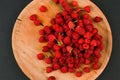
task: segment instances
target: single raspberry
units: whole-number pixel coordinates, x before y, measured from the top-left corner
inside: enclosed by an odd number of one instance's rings
[[[85,64],[88,65],[89,65],[91,61],[89,59],[85,59]]]
[[[53,67],[54,70],[58,70],[60,67],[61,66],[57,63],[53,63],[52,67]]]
[[[50,21],[53,26],[56,22],[55,19],[53,19]]]
[[[88,19],[83,19],[83,21],[84,25],[88,25],[92,24],[92,20],[90,18]]]
[[[47,10],[46,6],[42,5],[43,6],[40,6],[39,10],[42,12],[46,12]]]
[[[56,51],[55,52],[55,58],[60,58],[62,55],[60,51],[58,50]]]
[[[83,48],[85,49],[89,49],[89,45],[85,43],[84,45],[83,43]]]
[[[65,44],[70,44],[71,40],[70,42],[70,36],[69,38],[68,36],[64,38],[63,41]]]
[[[50,58],[46,58],[45,61],[47,64],[51,64],[52,63],[52,59]]]
[[[63,39],[63,35],[58,35],[58,39],[57,37],[58,41],[62,41]]]
[[[68,58],[67,59],[67,63],[74,63],[74,58],[70,57]]]
[[[43,46],[42,52],[43,51],[44,52],[48,52],[49,51],[49,47],[47,46]]]
[[[83,51],[84,50],[83,45],[80,45],[79,48],[80,51]]]
[[[83,15],[83,18],[87,19],[90,18],[90,15],[86,13],[86,14]]]
[[[37,53],[37,57],[39,60],[43,60],[45,56],[44,57],[43,53],[39,53],[38,55]]]
[[[64,20],[60,17],[61,18],[56,18],[56,23],[62,23],[63,21]]]
[[[55,80],[57,79],[53,76],[51,76],[47,78],[49,79],[47,80]]]
[[[79,64],[79,58],[75,58],[75,64]]]
[[[85,43],[89,43],[88,44],[92,41],[89,39],[85,39]]]
[[[92,31],[93,34],[97,34],[98,32],[98,31],[95,27]]]
[[[80,65],[82,62],[83,64],[85,60],[82,56],[79,61]]]
[[[72,34],[72,38],[76,40],[79,38],[79,34],[75,32]]]
[[[67,53],[65,52],[67,51],[65,47],[63,47],[62,50],[63,53]]]
[[[61,14],[64,16],[68,15],[68,12],[64,10]]]
[[[84,9],[85,11],[89,13],[91,10],[90,6],[88,5],[89,6],[85,6]]]
[[[70,73],[74,73],[75,72],[75,68],[70,68],[68,70]]]
[[[96,63],[94,64],[93,65],[93,69],[95,70],[99,69],[99,65]]]
[[[66,33],[67,36],[71,37],[72,35],[72,31],[70,30],[69,29]]]
[[[102,20],[102,18],[97,16],[94,18],[95,23],[96,22],[101,22]]]
[[[90,25],[86,25],[86,30],[90,32],[92,32],[93,28],[93,25],[89,24]]]
[[[86,32],[84,36],[84,38],[88,39],[92,39],[90,38],[94,35],[90,32]]]
[[[70,54],[73,48],[71,46],[67,46],[66,49]]]
[[[80,57],[83,57],[83,55],[84,54],[80,53],[79,52],[78,57],[82,58]]]
[[[84,30],[86,29],[79,27],[81,26],[77,26],[75,30],[78,34],[83,35],[84,35],[86,31]]]
[[[96,57],[93,57],[93,61],[94,63],[98,63],[99,61],[100,60]]]
[[[57,13],[56,16],[56,18],[61,18],[62,17],[61,13]]]
[[[65,58],[63,57],[62,56],[59,60],[60,65],[61,64],[64,64],[65,62]]]
[[[59,46],[56,44],[53,46],[54,50],[60,50],[60,46]]]
[[[78,6],[78,5],[77,1],[72,1],[72,6],[74,7]]]
[[[96,40],[92,40],[90,43],[90,45],[95,46],[97,46],[97,41]]]
[[[74,64],[73,63],[69,63],[68,66],[69,68],[73,68],[74,66]]]
[[[84,67],[83,71],[84,69],[84,72],[89,73],[90,72],[90,68],[88,67]]]
[[[91,58],[90,57],[90,54],[86,53],[84,53],[84,57],[87,59]],[[86,62],[87,64],[87,61]]]
[[[72,43],[76,44],[75,43],[79,40],[75,39],[72,39]]]
[[[64,31],[66,32],[70,30],[70,29],[67,25],[63,25]]]
[[[81,77],[82,76],[82,72],[81,71],[77,71],[76,74],[77,77]]]
[[[45,33],[50,34],[51,32],[51,31],[50,27],[46,26],[44,26],[44,29]]]
[[[53,71],[52,67],[46,67],[46,72],[49,73]]]
[[[71,29],[75,27],[75,24],[71,21],[69,21],[68,24],[69,28]]]
[[[48,35],[48,39],[51,43],[52,42],[57,38],[52,34],[49,34],[51,35]]]
[[[37,20],[37,16],[38,15],[34,14],[29,17],[30,19],[30,20],[34,21]]]
[[[40,30],[39,33],[41,35],[45,35],[45,31],[44,30]]]
[[[76,19],[77,17],[78,19],[78,14],[74,12],[72,12],[71,15],[71,17]]]
[[[42,36],[39,38],[39,42],[41,42],[41,43],[46,41],[44,36]]]
[[[52,62],[53,61],[55,63],[59,62],[58,61],[58,59],[57,58],[53,58]]]
[[[80,38],[78,42],[79,44],[83,44],[84,43],[84,39],[82,38]]]
[[[34,20],[34,24],[37,26],[39,26],[41,22],[38,20]]]
[[[61,69],[61,72],[64,73],[68,72],[68,70],[67,66],[63,66]]]

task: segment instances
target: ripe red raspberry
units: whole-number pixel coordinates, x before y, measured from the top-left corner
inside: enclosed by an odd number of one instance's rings
[[[67,36],[71,37],[72,35],[72,31],[70,30],[69,29],[66,33]]]
[[[90,32],[92,32],[93,28],[93,25],[89,24],[91,25],[86,25],[86,30]]]
[[[95,70],[99,69],[99,67],[98,63],[94,63],[96,64],[93,64],[93,69]]]
[[[59,60],[60,65],[61,64],[64,64],[65,62],[65,58],[63,57],[62,56]]]
[[[83,43],[83,49],[89,49],[89,45],[85,43],[84,45]]]
[[[53,58],[52,62],[53,61],[55,63],[59,62],[58,61],[58,59],[57,58]]]
[[[37,20],[37,16],[38,15],[34,14],[29,17],[30,19],[30,20],[34,21]]]
[[[47,78],[49,79],[47,80],[55,80],[57,79],[53,76],[51,76]]]
[[[68,26],[67,25],[63,25],[64,30],[66,33],[69,29],[70,30]]]
[[[97,41],[96,40],[92,40],[90,43],[90,45],[95,46],[97,46]]]
[[[76,19],[77,17],[78,19],[78,14],[74,12],[72,12],[71,15],[71,17]]]
[[[64,38],[63,41],[65,44],[70,44],[71,40],[70,42],[70,36],[69,38],[68,36]]]
[[[75,32],[72,34],[72,38],[76,40],[79,38],[79,34]]]
[[[84,39],[82,38],[80,38],[78,42],[79,44],[83,44],[84,43]]]
[[[53,63],[52,67],[53,67],[54,70],[58,70],[60,67],[61,66],[57,63]]]
[[[44,29],[45,33],[50,34],[51,32],[51,31],[50,27],[46,26],[44,26]]]
[[[62,23],[63,21],[64,20],[60,17],[58,18],[56,18],[56,23]]]
[[[74,63],[74,58],[70,57],[67,58],[67,63]]]
[[[92,62],[88,59],[85,59],[85,64],[88,65]]]
[[[88,44],[92,41],[89,39],[85,39],[85,43],[89,43]]]
[[[69,28],[71,29],[75,27],[75,24],[71,21],[69,21],[68,24]]]
[[[91,10],[90,6],[86,6],[85,5],[84,10],[89,13]]]
[[[72,1],[72,6],[74,7],[78,6],[78,5],[77,1]]]
[[[55,52],[55,58],[60,58],[62,55],[60,51],[58,50],[56,51]]]
[[[77,43],[78,40],[76,39],[72,39],[72,43],[75,43],[73,44]]]
[[[89,25],[93,23],[91,19],[90,18],[88,19],[83,19],[84,26],[85,25]]]
[[[75,68],[70,68],[68,70],[70,73],[74,73],[75,72]]]
[[[73,63],[69,63],[68,66],[69,68],[73,68],[74,66],[74,64]]]
[[[45,61],[47,64],[51,64],[52,63],[52,59],[50,58],[46,58]]]
[[[53,19],[50,21],[53,26],[56,22],[55,19]]]
[[[84,57],[87,59],[89,59],[90,58],[90,54],[86,53],[84,53]],[[87,62],[86,61],[86,63],[87,63]]]
[[[39,10],[42,12],[46,12],[47,10],[46,6],[42,5],[43,6],[40,6]]]
[[[95,23],[96,22],[101,22],[102,20],[102,18],[97,16],[94,18]]]
[[[42,52],[43,51],[44,52],[48,52],[49,51],[49,47],[47,46],[43,46]]]
[[[85,60],[82,56],[79,61],[80,65],[82,62],[83,64]]]
[[[98,31],[95,27],[92,31],[93,34],[97,34],[98,32]]]
[[[65,47],[63,47],[62,50],[63,53],[67,53],[65,52],[67,51]]]
[[[89,14],[85,14],[84,13],[83,18],[87,19],[91,17],[90,16]]]
[[[45,35],[45,31],[44,30],[40,30],[39,33],[41,35]]]
[[[84,38],[88,39],[92,39],[90,38],[94,35],[90,32],[86,32],[84,36]]]
[[[63,40],[63,36],[62,35],[58,35],[58,41],[62,41]]]
[[[99,61],[100,60],[96,57],[93,57],[93,61],[94,63],[98,63]]]
[[[69,71],[68,70],[67,66],[63,66],[61,69],[61,72],[65,73]]]
[[[89,73],[90,72],[90,68],[88,67],[84,67],[83,71],[84,69],[84,72]]]
[[[81,26],[77,26],[75,30],[78,34],[83,35],[84,35],[86,31],[84,30],[86,29],[79,27]]]
[[[46,72],[49,73],[53,71],[52,67],[46,67]]]
[[[66,49],[70,54],[73,48],[71,46],[67,46]]]
[[[43,60],[45,56],[44,57],[43,53],[39,53],[38,55],[37,53],[37,57],[39,60]]]
[[[41,22],[38,20],[34,20],[34,24],[37,26],[39,26]]]
[[[83,76],[82,75],[82,73],[83,72],[80,71],[76,72],[76,76],[79,77]]]
[[[52,42],[57,38],[52,34],[49,34],[51,35],[48,35],[48,39],[51,43]]]
[[[42,36],[39,38],[39,42],[41,42],[41,43],[46,41],[44,36]]]
[[[53,46],[54,50],[60,50],[60,46],[59,46],[56,44]]]
[[[68,15],[68,12],[64,10],[61,14],[64,16]]]

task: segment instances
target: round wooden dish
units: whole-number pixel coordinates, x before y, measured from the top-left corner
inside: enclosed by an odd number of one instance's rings
[[[40,43],[38,41],[39,37],[39,30],[44,26],[40,26],[36,27],[33,23],[33,22],[29,20],[29,16],[32,14],[37,14],[42,21],[43,23],[43,25],[50,25],[50,23],[49,23],[52,17],[53,18],[60,10],[60,8],[54,4],[51,0],[34,0],[23,10],[16,21],[13,32],[12,39],[12,44],[14,55],[18,64],[24,73],[32,80],[47,80],[47,77],[53,75],[58,79],[56,80],[95,80],[101,73],[105,68],[109,60],[111,54],[112,46],[112,37],[110,27],[108,22],[101,10],[93,3],[89,0],[76,0],[79,2],[79,6],[82,7],[87,6],[85,5],[90,5],[92,9],[91,14],[90,12],[91,17],[100,16],[103,18],[103,21],[99,23],[94,23],[95,27],[99,30],[99,35],[100,33],[103,37],[104,48],[102,52],[102,57],[100,60],[100,62],[101,66],[99,70],[93,70],[89,73],[85,74],[81,77],[79,78],[74,75],[75,74],[67,73],[64,74],[59,71],[54,71],[51,73],[47,74],[45,71],[45,66],[47,66],[44,61],[39,61],[36,56],[36,54],[42,51],[42,46],[46,44]],[[47,6],[48,10],[46,13],[41,13],[38,8],[43,4]],[[70,1],[72,0],[68,0]]]

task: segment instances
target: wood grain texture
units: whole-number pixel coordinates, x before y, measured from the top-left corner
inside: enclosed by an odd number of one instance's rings
[[[24,73],[28,76],[30,80],[47,80],[47,77],[53,75],[58,79],[56,80],[95,80],[101,73],[105,68],[109,60],[111,54],[112,46],[112,37],[110,27],[108,22],[104,15],[98,7],[89,0],[76,0],[79,2],[79,6],[82,7],[87,6],[85,5],[90,5],[92,9],[92,12],[89,14],[93,17],[97,16],[97,15],[102,17],[103,18],[103,22],[98,23],[94,23],[95,27],[99,30],[99,35],[100,33],[103,37],[104,48],[102,52],[101,51],[102,57],[100,60],[100,62],[101,66],[99,70],[93,70],[89,73],[83,75],[82,77],[78,78],[73,74],[69,73],[65,73],[65,74],[62,73],[58,70],[48,74],[45,71],[45,66],[49,66],[43,61],[39,61],[36,56],[36,54],[42,51],[42,46],[46,44],[47,43],[39,43],[38,40],[40,36],[39,35],[39,30],[43,28],[43,26],[35,26],[32,21],[29,20],[29,16],[32,14],[36,14],[39,15],[39,19],[42,21],[43,25],[50,25],[50,21],[55,15],[57,13],[60,11],[60,8],[55,4],[50,1],[52,0],[33,0],[21,13],[16,21],[13,32],[12,39],[12,45],[15,58],[18,64]],[[47,6],[48,10],[47,12],[43,13],[40,12],[38,8],[39,8],[40,5],[44,5],[43,4]],[[69,0],[70,3],[71,0]]]

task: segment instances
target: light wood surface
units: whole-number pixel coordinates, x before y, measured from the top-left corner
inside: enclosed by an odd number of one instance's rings
[[[92,9],[92,12],[89,14],[93,17],[97,16],[97,15],[102,17],[103,18],[103,22],[98,23],[94,23],[95,27],[99,30],[99,32],[103,37],[104,48],[102,52],[101,51],[102,57],[100,60],[100,62],[101,66],[99,70],[93,70],[89,73],[85,74],[81,77],[79,78],[74,75],[76,74],[66,73],[64,74],[62,73],[58,70],[48,74],[45,71],[45,66],[49,66],[43,61],[39,61],[36,56],[37,54],[37,53],[41,52],[42,46],[46,44],[47,43],[39,43],[38,40],[40,36],[39,35],[39,30],[43,28],[43,26],[35,26],[32,21],[29,20],[29,16],[32,14],[36,14],[39,15],[39,19],[43,22],[43,25],[50,25],[50,21],[55,15],[57,13],[60,11],[60,8],[55,4],[50,1],[52,0],[34,0],[23,10],[16,21],[13,31],[12,40],[12,45],[15,58],[18,64],[22,70],[28,77],[31,80],[47,80],[47,77],[53,75],[58,79],[56,80],[95,80],[101,73],[105,68],[109,60],[111,54],[112,46],[112,37],[110,27],[108,22],[104,15],[98,7],[93,3],[89,0],[76,0],[79,2],[79,6],[82,7],[87,6],[85,5],[90,5]],[[38,8],[43,4],[47,6],[48,10],[47,12],[43,13],[40,12]],[[72,0],[68,0],[70,1]]]

